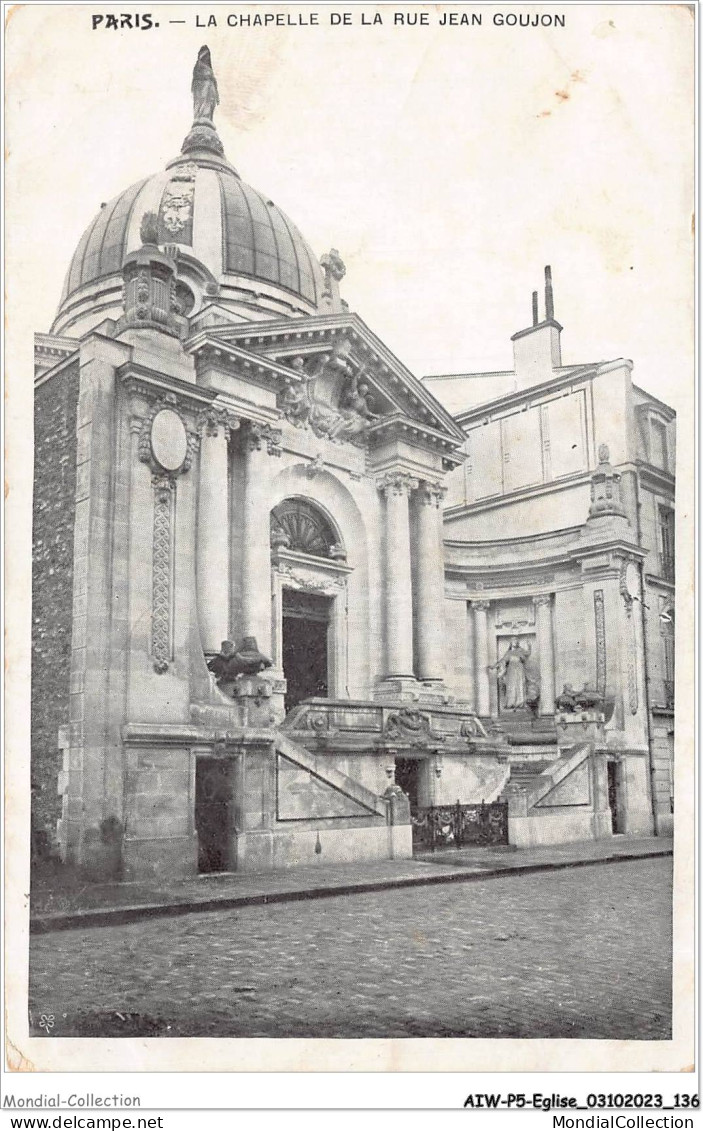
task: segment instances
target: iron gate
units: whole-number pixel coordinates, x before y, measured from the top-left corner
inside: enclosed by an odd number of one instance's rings
[[[448,847],[460,848],[470,845],[496,845],[508,843],[508,804],[501,802],[473,804],[457,804],[452,805],[416,807],[411,810],[413,849],[432,850]]]

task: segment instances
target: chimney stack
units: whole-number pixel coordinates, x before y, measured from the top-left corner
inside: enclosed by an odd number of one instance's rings
[[[562,327],[554,318],[554,299],[551,267],[547,265],[544,269],[545,287],[545,319],[540,323],[539,315],[538,292],[532,292],[532,326],[513,335],[514,363],[517,388],[527,388],[549,380],[553,375],[554,370],[561,367],[561,357],[560,336]]]
[[[554,321],[554,306],[551,267],[545,266],[545,301],[546,321]]]

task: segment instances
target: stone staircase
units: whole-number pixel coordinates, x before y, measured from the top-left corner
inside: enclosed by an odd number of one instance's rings
[[[510,776],[506,786],[516,786],[522,788],[529,788],[542,773],[553,765],[554,760],[534,760],[523,762],[512,762],[510,768]]]

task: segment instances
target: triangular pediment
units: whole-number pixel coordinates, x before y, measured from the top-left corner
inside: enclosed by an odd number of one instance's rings
[[[322,427],[338,428],[338,438],[375,444],[397,432],[410,440],[434,446],[447,458],[463,444],[465,436],[450,414],[357,315],[347,313],[234,325],[230,322],[210,325],[191,338],[186,347],[196,355],[218,356],[256,381],[276,382],[280,407],[291,422],[312,412]],[[348,418],[351,423],[334,424],[334,415]]]

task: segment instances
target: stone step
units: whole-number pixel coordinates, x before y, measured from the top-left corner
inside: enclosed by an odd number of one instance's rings
[[[513,763],[510,768],[510,784],[523,785],[529,784],[554,763],[550,760],[521,763]]]

